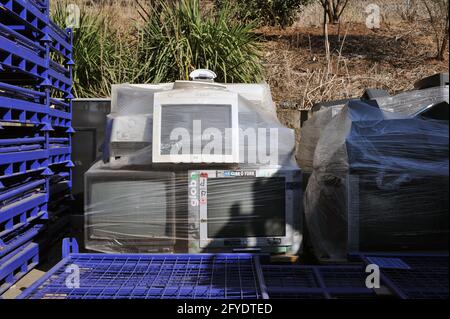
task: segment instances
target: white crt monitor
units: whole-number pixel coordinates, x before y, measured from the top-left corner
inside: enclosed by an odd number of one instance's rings
[[[238,94],[228,91],[220,85],[211,85],[213,88],[185,89],[179,89],[155,93],[153,115],[153,144],[152,157],[154,163],[239,163],[239,131],[238,108]]]

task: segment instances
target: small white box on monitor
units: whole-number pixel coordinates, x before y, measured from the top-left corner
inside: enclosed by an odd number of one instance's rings
[[[110,136],[110,161],[113,161],[121,158],[121,157],[130,155],[146,147],[152,146],[152,114],[140,114],[138,115],[133,115],[125,116],[125,115],[110,117],[112,122]]]
[[[301,173],[299,169],[275,169],[262,168],[258,169],[220,170],[193,170],[188,172],[189,248],[190,253],[205,252],[227,252],[251,250],[295,254],[300,252],[302,247],[302,206]]]
[[[216,89],[201,89],[191,90],[181,89],[155,93],[153,115],[153,140],[152,159],[154,163],[239,163],[239,131],[238,108],[238,94],[218,88]],[[212,139],[216,147],[211,151]]]

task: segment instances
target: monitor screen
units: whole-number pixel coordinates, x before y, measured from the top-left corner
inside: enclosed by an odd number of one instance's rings
[[[225,134],[226,129],[230,129],[231,133],[232,123],[232,105],[161,105],[161,148],[160,155],[187,154],[200,154],[204,149],[205,145],[209,143],[212,138],[210,137],[202,139],[202,133],[209,128],[215,128],[221,133],[222,141],[222,150],[214,150],[214,155],[232,155],[232,143],[226,143]],[[171,140],[171,135],[174,130],[179,128],[189,131],[189,145],[184,145],[179,136],[175,136],[176,140]],[[200,121],[201,128],[199,132],[194,132],[194,121]],[[201,148],[194,149],[194,140],[200,141]]]
[[[448,212],[449,208],[448,192],[449,186],[447,177],[435,177],[415,176],[413,180],[403,183],[397,188],[393,190],[378,188],[375,176],[371,175],[360,175],[356,186],[358,190],[356,195],[359,200],[359,211],[350,210],[351,218],[356,218],[358,229],[349,231],[357,231],[358,237],[356,247],[363,251],[395,251],[412,250],[416,251],[423,250],[448,250],[449,236]],[[398,176],[390,176],[391,180]]]
[[[167,185],[163,180],[120,180],[112,178],[109,180],[91,180],[88,209],[88,229],[92,238],[103,239],[131,239],[160,238],[173,237],[170,226],[173,222],[170,217],[168,210]]]
[[[208,238],[229,238],[285,236],[286,232],[285,201],[285,180],[283,177],[265,178],[252,178],[240,177],[238,178],[209,178],[207,186],[207,213],[208,225],[207,230]]]

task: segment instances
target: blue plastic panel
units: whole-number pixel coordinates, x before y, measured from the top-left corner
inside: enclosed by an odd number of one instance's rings
[[[69,113],[64,112],[56,110],[54,111],[50,111],[50,115],[49,117],[52,127],[58,127],[71,128],[72,126],[71,114]]]
[[[0,237],[4,236],[18,229],[39,218],[48,218],[47,209],[47,194],[43,193],[37,193],[16,201],[0,208]]]
[[[12,185],[6,188],[0,189],[0,202],[4,205],[14,200],[19,197],[23,196],[23,194],[29,193],[37,190],[44,189],[46,184],[46,180],[42,178],[40,179],[35,179],[27,178],[24,182],[20,182]],[[2,181],[2,184],[5,185],[5,181]]]
[[[25,246],[18,249],[12,253],[0,259],[0,295],[12,286],[16,282],[27,273],[37,265],[39,261],[39,254],[38,245],[34,243],[30,243]]]
[[[37,103],[15,98],[10,97],[0,96],[0,121],[11,122],[25,123],[34,124],[45,124],[47,121],[47,116],[48,110],[44,105]]]
[[[52,41],[51,45],[53,50],[58,53],[63,57],[68,60],[71,58],[72,51],[71,36],[70,30],[62,30],[56,25],[52,22],[50,22],[49,34]]]
[[[383,257],[367,257],[367,261],[371,264],[375,264],[379,266],[380,268],[399,269],[411,269],[409,265],[404,262],[401,258]]]
[[[20,27],[21,30],[25,29],[25,30],[37,33],[38,35],[38,40],[43,34],[43,29],[47,26],[49,19],[48,14],[48,10],[42,10],[42,7],[36,6],[37,1],[19,0],[0,0],[0,8],[2,8],[2,14],[7,15],[15,19],[16,25]]]
[[[31,40],[22,34],[12,29],[6,25],[0,22],[0,35],[6,38],[13,39],[20,44],[29,48],[36,52],[41,52],[41,53],[45,52],[45,48],[38,42]]]
[[[392,292],[402,299],[448,299],[449,291],[449,280],[448,276],[449,272],[449,265],[448,254],[419,254],[415,255],[411,254],[372,254],[362,255],[363,260],[368,264],[376,263],[377,258],[384,258],[381,260],[391,259],[395,258],[401,260],[402,264],[406,265],[410,268],[400,267],[386,267],[385,263],[379,265],[383,282],[388,286]]]
[[[163,298],[186,299],[262,299],[263,293],[258,276],[253,255],[239,254],[157,255],[131,255],[85,254],[73,254],[64,259],[44,276],[29,288],[24,291],[18,298],[33,299],[114,299],[159,299]],[[80,288],[67,288],[65,282],[67,275],[65,271],[67,265],[76,265],[80,267]]]
[[[68,95],[69,94],[71,93],[72,83],[70,76],[70,71],[68,70],[60,70],[62,69],[55,67],[58,65],[53,63],[52,63],[50,68],[48,71],[48,76],[53,88]]]
[[[35,225],[30,228],[26,227],[21,228],[3,237],[0,237],[0,258],[2,258],[21,246],[33,240],[38,234],[42,227],[42,225]]]
[[[49,5],[49,1],[51,0],[27,0],[31,2],[32,2],[35,6],[44,12],[46,12],[45,9],[46,11]]]
[[[329,266],[298,266],[284,265],[278,266],[270,265],[268,266],[263,266],[262,269],[269,297],[273,299],[277,298],[292,299],[323,299],[344,298],[348,299],[361,298],[376,298],[374,290],[366,288],[365,283],[366,274],[363,267],[359,266],[347,266],[343,265]]]
[[[41,136],[42,137],[30,137],[20,138],[10,139],[12,138],[4,139],[0,138],[0,154],[6,154],[10,153],[37,150],[41,150],[45,148],[45,141],[46,141],[45,137]]]
[[[34,151],[17,152],[4,154],[0,153],[0,177],[6,176],[10,176],[14,174],[22,174],[27,172],[39,170],[44,169],[48,166],[48,160],[49,152],[46,150],[32,150]]]
[[[0,36],[0,62],[3,67],[8,67],[13,70],[20,72],[27,76],[35,78],[40,81],[44,79],[47,66],[45,56],[41,56],[31,49],[22,46],[16,41],[8,39],[1,35]]]
[[[52,165],[66,163],[71,160],[71,148],[69,145],[59,144],[54,143],[50,145],[49,155],[49,165]],[[69,143],[69,140],[66,142]]]
[[[69,114],[64,116],[70,116],[71,118],[71,103],[69,102],[66,101],[68,100],[54,99],[52,97],[51,102],[50,112],[51,111],[60,111]],[[58,113],[55,113],[54,116],[58,116]]]

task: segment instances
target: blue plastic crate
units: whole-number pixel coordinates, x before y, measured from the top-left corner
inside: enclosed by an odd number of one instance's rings
[[[40,84],[44,81],[47,68],[47,64],[45,55],[45,51],[39,54],[32,49],[23,46],[17,41],[8,39],[1,35],[0,36],[0,62],[3,67],[15,72],[19,71],[22,75],[27,77],[27,80],[32,79],[36,80],[36,84]],[[7,71],[1,71],[5,74]],[[15,74],[17,78],[17,74]]]
[[[43,226],[41,225],[36,225],[34,226],[21,228],[3,237],[0,237],[0,258],[2,258],[21,246],[33,240],[39,233]]]
[[[33,285],[24,291],[18,298],[23,299],[147,299],[173,298],[178,299],[259,299],[265,296],[264,288],[261,284],[256,257],[246,254],[208,254],[186,255],[177,254],[169,255],[150,255],[128,254],[120,255],[98,254],[71,254],[63,260]],[[77,265],[80,270],[80,288],[67,288],[65,281],[68,275],[65,270],[68,265]]]
[[[49,30],[49,35],[52,40],[51,45],[52,51],[56,52],[68,62],[71,60],[72,54],[72,31],[69,29],[63,30],[59,28],[56,24],[50,21]]]
[[[404,299],[448,299],[449,290],[448,279],[449,272],[448,253],[444,254],[417,254],[370,253],[360,255],[367,264],[377,264],[380,268],[381,278],[388,288],[398,297]],[[376,262],[381,260],[381,264]]]
[[[43,12],[47,12],[48,8],[49,8],[49,4],[50,0],[27,0],[33,2],[34,5],[41,10],[43,10]]]
[[[11,182],[6,180],[7,179],[2,180],[2,186],[3,186],[0,190],[0,202],[2,205],[2,207],[8,204],[24,197],[24,194],[31,193],[41,190],[45,190],[46,182],[45,178],[35,178],[28,176],[24,176],[24,178],[20,181],[15,180]]]
[[[8,289],[21,278],[38,264],[39,260],[39,249],[37,244],[33,243],[29,243],[10,254],[0,259],[0,295]]]
[[[48,121],[48,109],[44,105],[30,101],[19,99],[14,97],[4,96],[0,96],[0,121],[21,123],[28,124],[33,124],[37,125],[41,124],[45,125]]]
[[[34,41],[22,34],[17,31],[14,30],[10,27],[0,22],[0,35],[13,41],[20,45],[27,47],[36,52],[44,54],[46,50],[44,46],[42,46],[40,42],[38,42]]]
[[[48,218],[47,205],[48,195],[45,193],[35,193],[26,197],[13,202],[0,208],[0,237],[6,236],[8,234],[15,231],[24,226],[40,218],[44,219]]]
[[[30,1],[28,0],[0,0],[0,8],[2,8],[2,15],[7,16],[14,21],[14,24],[7,26],[12,29],[17,28],[22,33],[32,35],[36,38],[31,40],[41,40],[44,36],[44,30],[48,24],[49,20],[48,8],[44,8],[37,5],[39,0]]]
[[[49,19],[49,2],[37,0],[35,2],[24,0],[0,0],[0,4],[3,10],[0,19],[0,63],[5,70],[0,75],[0,82],[3,77],[9,83],[17,83],[40,86],[41,89],[47,87],[63,93],[64,98],[72,99],[72,79],[71,69],[73,65],[72,54],[72,33],[70,29],[63,30]],[[31,82],[30,78],[34,78],[35,82]],[[55,55],[49,53],[57,53]]]
[[[272,265],[264,265],[262,269],[269,297],[274,299],[278,298],[287,299],[321,299],[344,298],[348,299],[361,298],[375,298],[376,295],[373,289],[366,288],[365,283],[366,274],[363,267],[359,266],[348,266],[344,265],[328,266],[317,266],[283,265],[278,266]]]
[[[47,116],[48,112],[48,108],[45,101],[45,93],[21,87],[0,82],[0,89],[2,92],[0,96],[0,121],[25,123],[30,124],[46,124],[48,120]]]
[[[4,177],[9,176],[16,174],[22,174],[34,171],[45,169],[48,165],[48,160],[49,154],[48,150],[35,150],[19,152],[10,153],[4,154],[0,153],[0,177]]]
[[[41,11],[45,13],[46,12],[48,12],[49,4],[50,0],[25,0],[29,2],[29,5],[33,5],[34,6]],[[3,0],[2,3],[6,3],[9,1]]]
[[[72,117],[72,33],[70,29],[62,30],[49,19],[49,0],[0,0],[0,121],[30,125],[33,129],[0,128],[8,131],[8,137],[13,132],[18,132],[16,138],[0,139],[0,257],[1,276],[0,280],[1,292],[7,288],[38,260],[31,258],[25,263],[25,258],[35,250],[27,244],[36,234],[36,228],[30,225],[33,221],[48,219],[48,208],[51,200],[60,198],[52,192],[53,168],[60,179],[57,185],[63,185],[65,193],[61,198],[71,195],[71,168],[73,164],[70,160],[71,147]]]
[[[72,124],[71,113],[63,112],[58,110],[54,110],[54,111],[50,110],[49,114],[49,120],[52,127],[63,127],[68,129],[72,129]]]
[[[70,137],[70,134],[74,132],[72,125],[71,103],[66,103],[59,101],[59,107],[65,109],[50,108],[49,113],[49,121],[50,125],[54,128],[65,128],[64,132]]]
[[[64,145],[52,144],[54,145],[50,145],[49,155],[49,165],[55,165],[59,164],[68,163],[71,159],[71,149],[70,145]]]
[[[65,69],[60,66],[56,62],[52,62],[48,71],[48,77],[52,88],[61,92],[65,94],[65,98],[66,97],[70,96],[72,87],[72,82],[70,72],[70,70]]]
[[[40,150],[45,148],[45,140],[46,142],[45,136],[37,136],[33,137],[29,137],[13,138],[4,139],[0,138],[0,154],[5,154],[17,152],[29,151]]]

